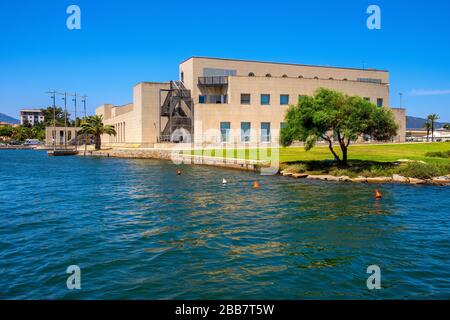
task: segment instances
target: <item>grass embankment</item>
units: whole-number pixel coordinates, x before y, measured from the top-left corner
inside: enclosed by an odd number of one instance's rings
[[[349,146],[349,166],[344,168],[336,165],[328,148],[324,146],[318,146],[309,151],[305,151],[303,147],[278,148],[275,152],[279,152],[281,170],[294,173],[325,174],[354,177],[359,176],[369,177],[390,176],[397,174],[408,177],[424,179],[450,174],[450,143],[410,143],[406,144],[366,145]],[[269,149],[247,149],[219,150],[205,150],[185,151],[191,154],[220,157],[259,160],[269,160],[273,151]],[[409,162],[398,160],[409,160]]]

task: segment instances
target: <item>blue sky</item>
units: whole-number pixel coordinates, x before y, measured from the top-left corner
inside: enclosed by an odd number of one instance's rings
[[[399,106],[399,91],[404,93],[403,104],[408,110],[408,115],[425,116],[430,113],[438,113],[443,121],[450,121],[450,0],[411,1],[401,0],[375,0],[255,1],[197,1],[193,0],[156,2],[145,0],[110,1],[102,0],[74,0],[12,1],[0,0],[0,112],[17,117],[19,108],[47,106],[50,102],[45,92],[50,89],[88,94],[88,111],[93,112],[101,103],[124,104],[132,101],[132,85],[142,81],[166,81],[178,78],[178,63],[186,58],[194,55],[298,63],[388,69],[391,73],[391,106]],[[380,5],[382,12],[382,29],[374,31],[366,29],[366,9],[371,4]],[[82,12],[82,29],[70,31],[66,27],[66,8],[73,3],[79,5]]]

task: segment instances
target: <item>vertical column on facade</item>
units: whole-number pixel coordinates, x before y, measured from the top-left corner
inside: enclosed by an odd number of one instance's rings
[[[126,132],[125,128],[126,128],[125,122],[123,122],[123,141],[125,144],[126,140]]]

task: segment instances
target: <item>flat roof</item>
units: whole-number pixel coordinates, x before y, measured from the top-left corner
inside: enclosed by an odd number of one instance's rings
[[[42,110],[40,109],[21,109],[20,112],[42,112]]]
[[[197,58],[198,59],[205,59],[218,60],[229,61],[246,62],[255,63],[276,64],[280,65],[301,66],[305,67],[326,68],[342,69],[353,70],[366,71],[385,72],[389,72],[388,70],[384,70],[371,68],[364,68],[344,67],[332,66],[316,65],[300,64],[292,63],[274,62],[264,61],[252,60],[238,59],[222,58],[208,57],[196,56],[192,56],[179,63],[181,64],[191,59]]]

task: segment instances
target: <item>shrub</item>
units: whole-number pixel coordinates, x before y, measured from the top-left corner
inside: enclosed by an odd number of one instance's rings
[[[284,170],[285,172],[292,173],[303,173],[307,171],[307,169],[306,165],[302,163],[297,163],[299,164],[294,164],[287,166]]]
[[[450,150],[446,151],[434,152],[429,152],[424,155],[427,157],[431,157],[446,158],[450,158]]]
[[[407,165],[400,167],[397,173],[403,176],[421,179],[430,179],[434,177],[445,175],[450,173],[450,166],[446,164],[441,164],[423,163],[415,162],[413,163],[408,163]]]

